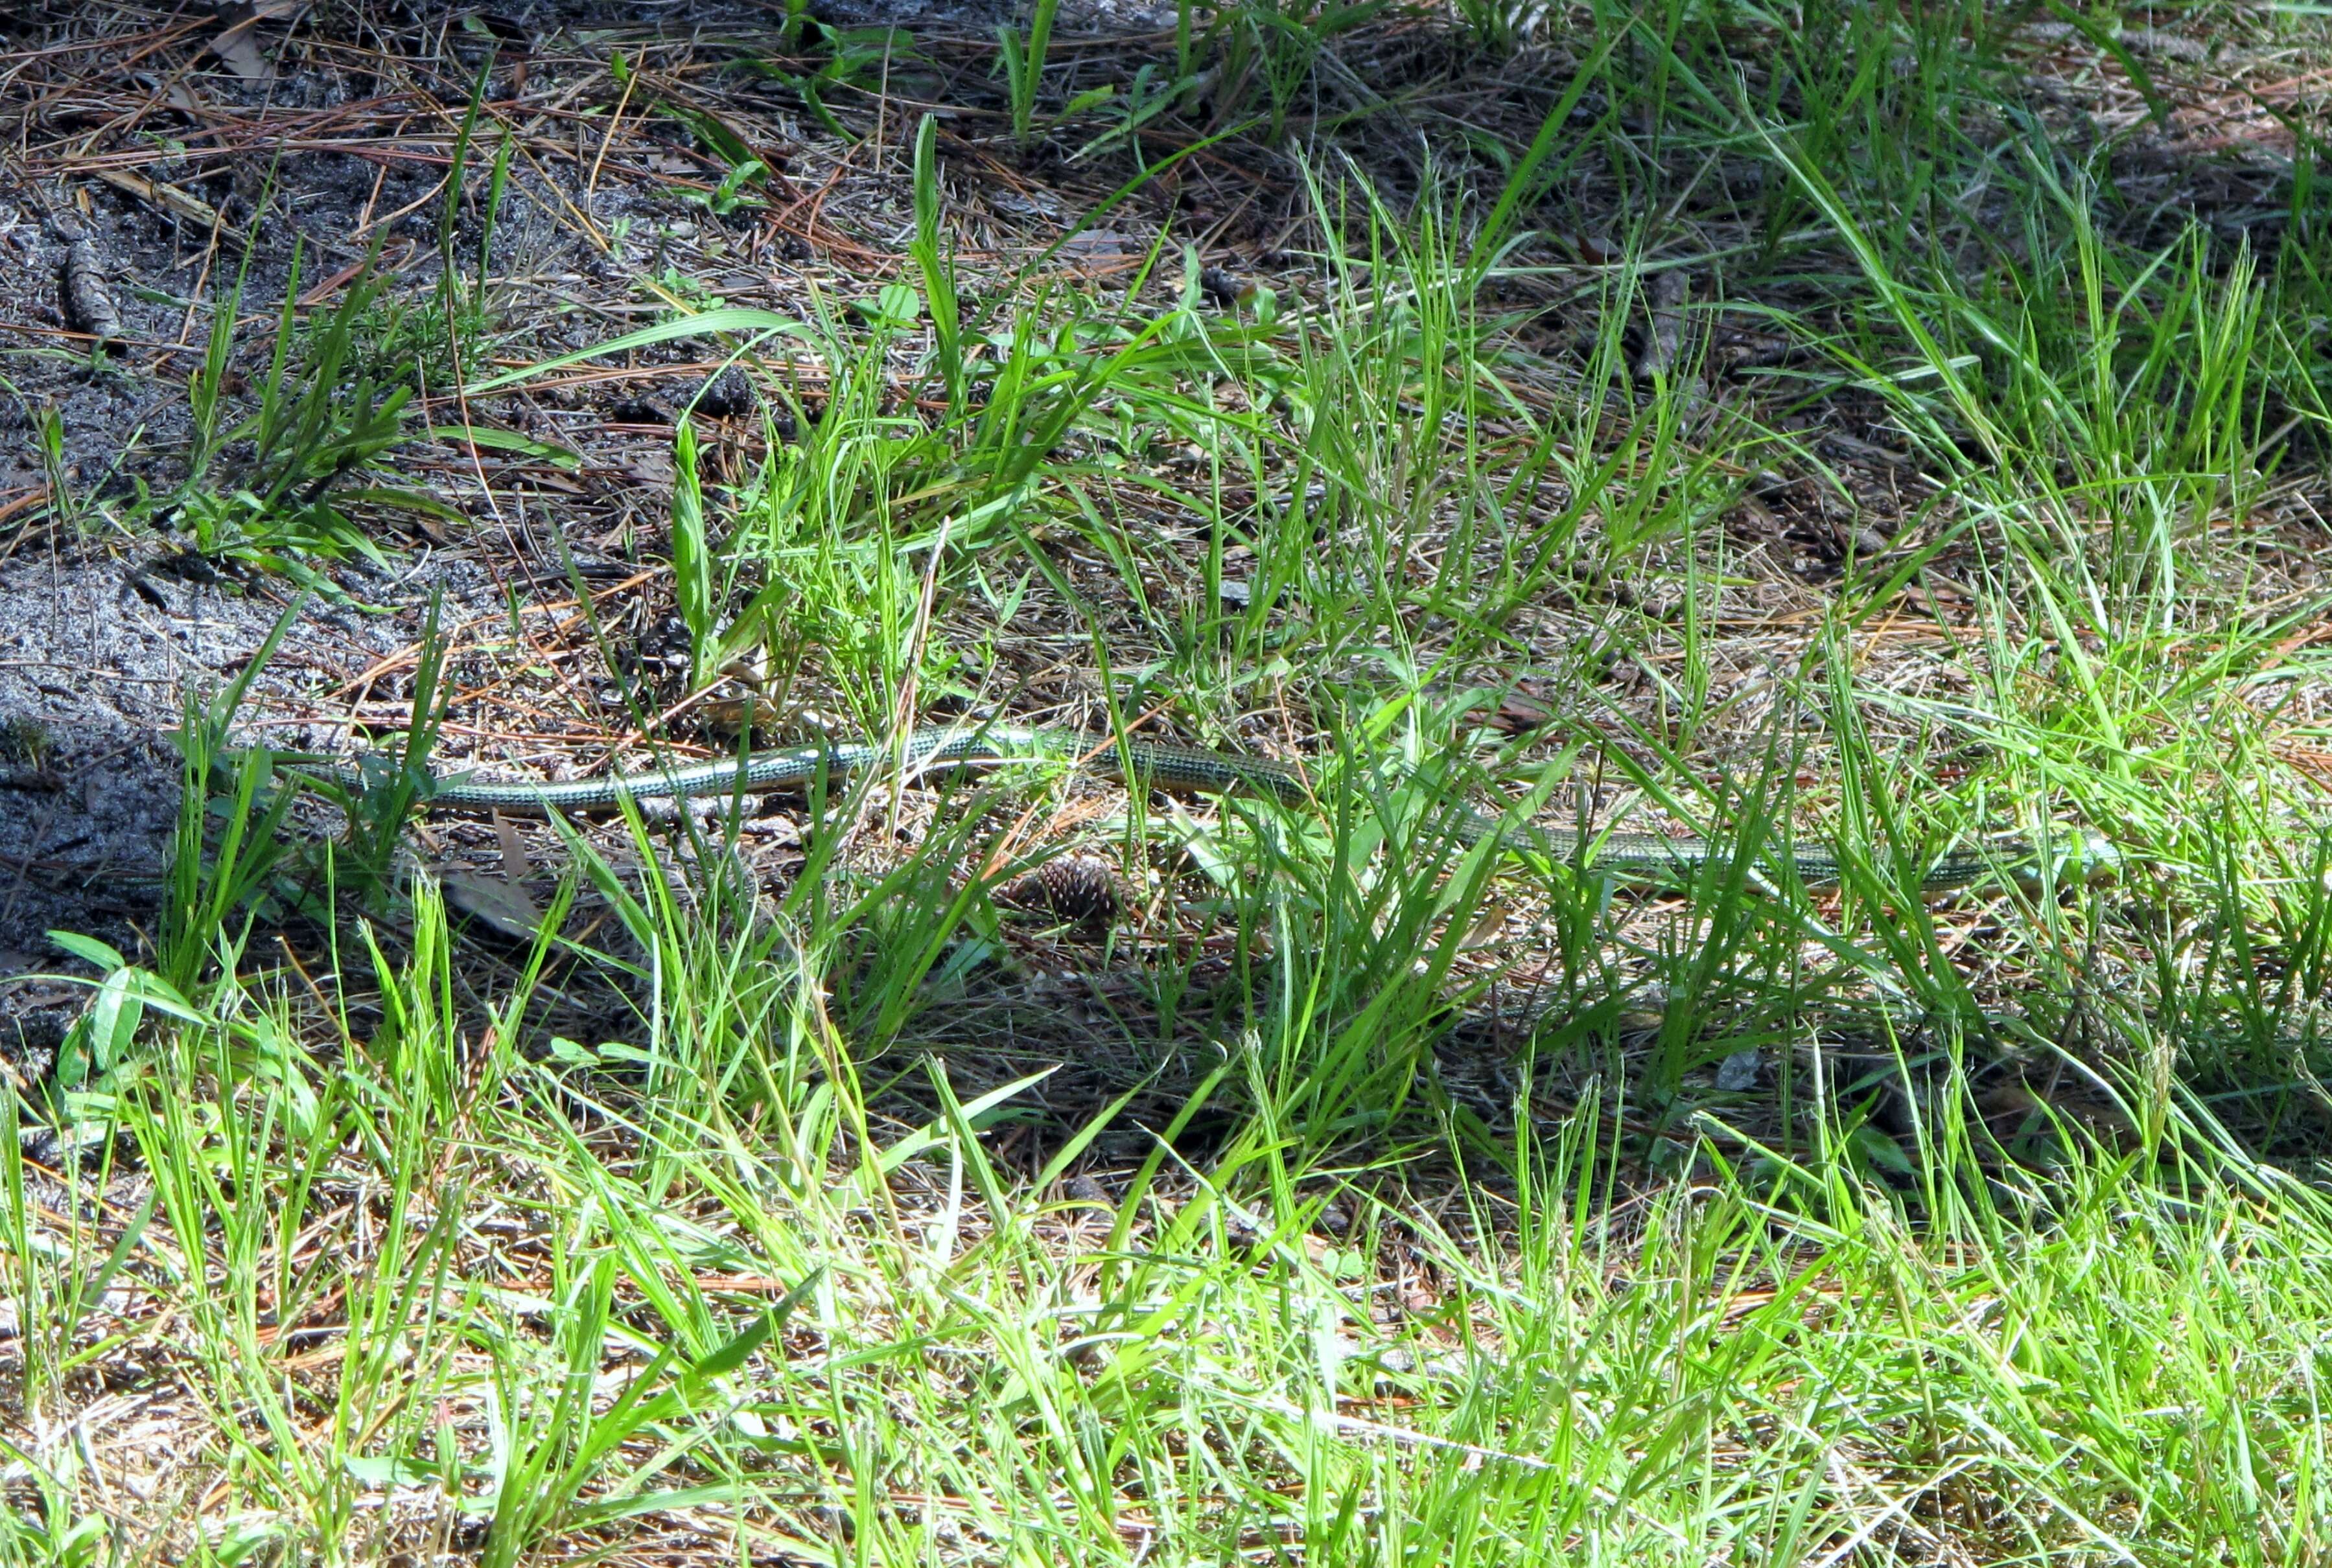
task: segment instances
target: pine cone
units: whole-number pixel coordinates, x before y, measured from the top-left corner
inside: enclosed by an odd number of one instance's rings
[[[1076,925],[1104,927],[1113,919],[1123,901],[1115,874],[1107,861],[1093,854],[1078,853],[1057,857],[1005,884],[996,894],[999,903],[1050,916]]]

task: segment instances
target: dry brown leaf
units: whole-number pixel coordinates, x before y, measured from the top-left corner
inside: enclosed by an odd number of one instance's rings
[[[495,813],[493,819],[501,856],[502,876],[505,881],[515,884],[522,881],[530,875],[532,870],[523,840],[511,820],[501,813]]]
[[[262,82],[272,80],[275,72],[272,59],[261,49],[255,33],[261,22],[295,22],[308,8],[308,0],[250,0],[249,4],[225,13],[234,19],[212,38],[210,49],[230,70],[246,81]]]
[[[273,73],[272,62],[260,49],[254,36],[258,18],[254,13],[213,36],[210,45],[212,52],[237,76],[247,81],[261,82],[272,80]]]
[[[539,935],[543,923],[543,915],[523,886],[456,868],[440,868],[436,874],[444,898],[451,907],[496,930],[519,940],[531,941]]]

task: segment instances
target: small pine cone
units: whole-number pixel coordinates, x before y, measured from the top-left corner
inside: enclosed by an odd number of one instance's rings
[[[1076,853],[1056,858],[1005,884],[995,895],[999,902],[1016,908],[1051,915],[1063,920],[1085,926],[1104,926],[1113,919],[1123,901],[1115,874],[1105,860],[1093,854]]]

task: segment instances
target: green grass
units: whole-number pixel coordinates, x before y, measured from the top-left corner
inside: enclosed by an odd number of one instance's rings
[[[1220,307],[1171,240],[1121,290],[974,276],[948,237],[936,122],[905,141],[913,238],[878,294],[658,324],[600,347],[620,354],[717,329],[781,401],[780,353],[820,368],[824,403],[733,484],[703,478],[683,433],[667,547],[692,696],[748,673],[756,701],[890,735],[953,705],[1304,755],[1315,809],[1150,801],[1053,779],[866,780],[813,800],[800,867],[774,889],[740,874],[736,818],[546,833],[542,936],[497,946],[395,854],[394,801],[342,843],[283,842],[264,765],[218,756],[244,689],[188,717],[188,808],[150,952],[74,948],[96,972],[56,1082],[5,1114],[63,1129],[54,1172],[0,1141],[1,1558],[30,1562],[750,1561],[836,1563],[2311,1563],[2332,1531],[2318,1380],[2332,1245],[2322,1166],[2332,889],[2301,755],[2323,745],[2322,589],[2290,564],[2327,442],[2319,196],[2300,180],[2280,246],[2135,218],[2102,148],[2032,110],[1978,8],[1736,10],[1591,5],[1574,15],[1582,75],[1513,126],[1442,137],[1404,187],[1333,140],[1425,101],[1350,97],[1359,13],[1244,7],[1180,37],[1180,75],[1216,63],[1303,184],[1323,281]],[[1489,798],[1552,818],[1666,815],[1728,848],[1681,897],[1634,898],[1578,867],[1505,863],[1456,832],[1456,805]],[[1767,472],[1857,493],[1806,413],[1901,451],[1893,547],[1792,580],[1738,520]],[[400,404],[296,377],[290,311],[251,436],[281,482],[379,456]],[[2128,858],[2119,882],[1919,896],[1925,858],[1981,832],[2060,840],[2099,828]],[[1133,892],[1106,935],[1047,932],[996,898],[1013,874],[1069,849],[1106,858]],[[1678,363],[1648,382],[1631,372],[1663,268],[1693,275]],[[1053,92],[1041,35],[1012,64],[997,135],[1024,144]],[[1522,675],[1556,706],[1550,739],[1492,736],[1485,712]],[[413,689],[416,758],[466,689],[435,644]],[[1716,337],[1744,317],[1788,347],[1767,374],[1716,379]],[[1802,837],[1834,845],[1847,871],[1835,893],[1797,887],[1768,851]],[[1473,39],[1517,43],[1524,14],[1471,6]],[[473,405],[587,356],[473,380]],[[1761,1087],[1720,1090],[1711,1069],[1754,1047]],[[345,365],[358,305],[307,333]],[[1620,249],[1609,265],[1565,259],[1591,222]],[[452,262],[441,309],[485,328]],[[671,703],[627,688],[633,724]]]

